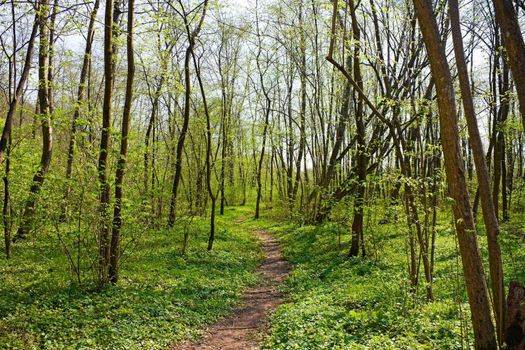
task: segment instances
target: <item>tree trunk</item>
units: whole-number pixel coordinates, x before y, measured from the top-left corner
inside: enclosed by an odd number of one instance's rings
[[[212,175],[212,134],[210,116],[203,82],[202,80],[200,68],[197,63],[197,60],[193,51],[191,53],[193,61],[203,103],[206,120],[206,156],[205,160],[206,166],[206,181],[207,189],[211,202],[210,225],[210,230],[207,249],[208,251],[212,251],[215,237],[215,218],[217,194],[213,192],[211,179]],[[206,0],[204,6],[207,6],[207,0]]]
[[[413,0],[416,14],[427,50],[432,74],[435,80],[441,128],[441,135],[449,193],[454,201],[453,208],[456,229],[469,301],[476,349],[497,349],[497,344],[490,311],[490,307],[480,253],[478,246],[466,182],[464,169],[460,146],[453,84],[448,64],[430,0]]]
[[[11,232],[12,222],[11,215],[12,213],[10,201],[10,189],[9,185],[10,165],[10,155],[11,141],[9,137],[8,146],[6,150],[6,155],[5,164],[6,162],[5,173],[3,178],[4,186],[3,209],[2,213],[3,215],[4,239],[5,245],[5,251],[6,259],[10,259],[11,255]]]
[[[176,149],[175,170],[174,178],[173,182],[168,221],[168,227],[173,227],[176,217],[177,195],[182,173],[182,157],[186,135],[188,130],[190,113],[191,84],[190,69],[190,61],[196,39],[201,29],[206,13],[208,1],[206,0],[204,2],[202,14],[196,28],[191,33],[190,30],[187,15],[183,9],[183,18],[188,39],[188,46],[186,50],[184,62],[184,71],[185,93],[183,121]]]
[[[94,26],[100,4],[100,0],[96,0],[92,11],[91,11],[86,40],[86,44],[80,76],[76,102],[74,107],[73,118],[71,124],[70,135],[70,139],[68,147],[67,158],[66,172],[65,176],[67,184],[66,190],[64,194],[64,203],[62,216],[66,214],[67,210],[67,202],[71,189],[71,185],[68,181],[72,178],[72,173],[76,140],[76,133],[78,126],[78,120],[80,117],[80,109],[84,103],[85,95],[86,83],[88,75],[90,62],[91,58],[92,46],[94,38]]]
[[[98,283],[102,286],[107,284],[108,280],[108,267],[110,258],[109,254],[110,250],[109,239],[109,213],[110,189],[107,178],[107,161],[110,148],[110,132],[112,112],[112,103],[114,72],[114,61],[113,30],[114,0],[107,0],[106,3],[104,25],[104,72],[105,76],[104,87],[104,95],[102,117],[103,119],[97,171],[100,188],[100,204],[99,208],[100,216],[100,224],[98,241],[99,247],[99,278]]]
[[[505,339],[508,350],[521,350],[525,348],[525,310],[524,306],[525,296],[525,289],[516,281],[510,283],[509,289],[509,293],[507,301],[508,313],[506,320],[506,335]]]
[[[517,92],[522,120],[523,127],[525,128],[525,45],[516,13],[512,0],[493,0],[497,20],[502,34],[503,44],[505,46]]]
[[[292,210],[298,192],[299,184],[301,180],[301,162],[303,161],[306,145],[306,105],[307,101],[306,80],[306,46],[305,31],[303,17],[303,5],[301,0],[299,14],[300,47],[300,57],[301,61],[300,68],[300,91],[301,97],[300,104],[299,147],[298,155],[296,161],[296,173],[292,195],[292,204],[291,202]]]
[[[0,140],[0,162],[2,161],[10,139],[13,120],[20,100],[22,98],[29,75],[34,50],[35,42],[40,25],[39,24],[43,19],[40,15],[38,7],[34,10],[36,12],[34,21],[28,44],[21,76],[14,95],[9,103],[9,107],[4,126]]]
[[[351,248],[349,252],[349,256],[357,256],[359,253],[359,249],[365,242],[360,242],[360,238],[363,237],[364,207],[364,200],[368,161],[366,153],[366,145],[365,141],[366,133],[365,124],[363,118],[363,103],[361,97],[356,95],[357,104],[355,112],[356,126],[356,135],[357,143],[356,147],[357,169],[357,188],[354,199],[354,219],[352,225],[352,237]],[[355,9],[354,1],[350,0],[349,4],[352,23],[352,28],[354,45],[353,62],[353,68],[354,78],[360,90],[363,90],[363,84],[360,63],[360,32]]]
[[[55,0],[49,25],[47,21],[49,13],[49,3],[45,0],[40,2],[39,9],[39,29],[40,35],[38,68],[38,79],[39,77],[38,90],[39,112],[42,119],[42,151],[39,168],[33,177],[28,199],[26,201],[20,224],[20,225],[14,238],[19,239],[24,238],[31,229],[37,198],[44,181],[50,165],[52,153],[52,139],[53,133],[51,123],[52,106],[51,93],[52,65],[54,38],[55,29],[54,28],[57,9],[57,0]]]
[[[506,313],[502,261],[500,248],[498,240],[499,232],[499,226],[495,210],[490,191],[490,178],[477,122],[464,53],[462,36],[461,32],[458,0],[449,0],[449,13],[457,68],[465,116],[467,123],[469,138],[475,164],[479,188],[479,192],[487,237],[489,254],[489,264],[491,280],[492,298],[496,322],[496,329],[500,345],[503,341],[504,323]]]
[[[266,101],[265,116],[263,130],[263,137],[260,154],[257,166],[257,171],[256,175],[257,187],[256,206],[255,213],[255,219],[258,219],[260,216],[260,206],[262,195],[262,183],[261,179],[263,162],[265,154],[266,143],[267,137],[267,133],[271,108],[271,101],[265,92],[266,97]],[[261,74],[261,81],[263,79]]]
[[[262,49],[261,34],[259,28],[259,21],[258,14],[256,14],[256,26],[258,42],[258,50],[256,58],[256,63],[261,87],[265,102],[264,113],[264,123],[263,127],[261,151],[257,162],[256,177],[257,193],[256,198],[255,219],[259,219],[260,215],[260,206],[262,195],[262,182],[261,178],[262,174],[262,169],[265,153],[268,129],[272,103],[269,93],[266,88],[264,81],[264,75],[261,66],[260,60],[263,48]],[[254,160],[255,158],[255,149],[254,151]]]
[[[135,71],[133,36],[134,14],[134,4],[135,0],[128,0],[128,7],[127,40],[127,76],[125,98],[121,131],[121,136],[120,155],[117,166],[115,185],[115,198],[113,219],[112,234],[110,248],[109,275],[109,281],[113,284],[117,284],[119,273],[120,247],[120,232],[122,224],[122,219],[121,210],[122,212],[123,185],[128,147],[128,138],[130,126],[132,97],[133,97],[133,83]]]

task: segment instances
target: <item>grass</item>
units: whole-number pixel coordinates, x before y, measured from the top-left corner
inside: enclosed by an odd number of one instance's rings
[[[410,294],[406,269],[406,229],[403,221],[367,225],[366,235],[369,256],[365,258],[348,258],[349,233],[343,233],[341,248],[337,241],[337,225],[329,223],[318,226],[298,226],[272,216],[272,211],[264,210],[261,220],[252,220],[253,207],[228,208],[224,216],[219,216],[216,244],[212,252],[206,252],[208,222],[204,219],[195,219],[191,231],[190,249],[187,258],[179,254],[182,237],[182,226],[171,230],[147,231],[140,236],[139,243],[125,258],[119,285],[97,292],[88,285],[81,288],[70,283],[66,259],[55,236],[49,233],[16,245],[13,260],[0,262],[0,349],[159,349],[184,339],[195,339],[206,326],[230,311],[243,289],[256,282],[255,269],[262,259],[261,248],[250,233],[252,229],[261,228],[274,232],[281,242],[284,255],[295,266],[283,288],[288,299],[271,317],[270,331],[263,348],[272,349],[463,349],[472,345],[468,306],[465,295],[461,267],[450,218],[445,210],[440,212],[436,248],[434,288],[436,300],[430,303],[425,300],[423,282],[414,295]],[[522,218],[515,214],[510,222],[502,226],[501,242],[507,280],[516,279],[525,282],[523,231]],[[486,240],[481,226],[478,235],[482,253],[487,261]],[[246,218],[240,225],[239,218]]]
[[[228,312],[237,300],[242,290],[256,282],[255,269],[262,258],[260,246],[249,231],[234,223],[236,219],[246,214],[247,209],[234,208],[228,209],[223,217],[218,217],[216,240],[213,252],[206,252],[208,222],[204,219],[195,219],[192,225],[190,247],[187,257],[183,257],[179,254],[182,237],[182,227],[176,227],[172,230],[147,231],[142,234],[137,245],[129,253],[123,263],[120,282],[117,286],[97,291],[89,285],[81,287],[72,284],[69,277],[67,261],[56,236],[51,233],[40,232],[36,238],[16,244],[12,260],[0,260],[0,348],[4,349],[162,349],[179,340],[198,337],[199,330]]]
[[[288,296],[288,302],[279,307],[271,319],[270,333],[266,341],[264,349],[463,349],[471,347],[473,338],[469,324],[469,310],[465,295],[461,267],[454,236],[447,213],[441,212],[436,243],[436,258],[434,288],[436,300],[430,303],[425,300],[424,281],[422,276],[420,286],[415,295],[409,294],[406,253],[406,234],[404,226],[394,222],[384,225],[369,226],[366,239],[380,247],[380,251],[373,255],[373,246],[369,246],[370,258],[348,258],[346,254],[349,248],[349,233],[344,234],[341,250],[337,244],[337,227],[333,224],[314,226],[278,225],[266,223],[267,227],[275,232],[282,244],[285,257],[293,263],[294,269],[284,288]],[[504,225],[501,242],[508,279],[525,280],[524,272],[515,266],[522,266],[525,261],[524,243],[514,235],[507,232]],[[486,240],[481,227],[478,238],[486,261]]]

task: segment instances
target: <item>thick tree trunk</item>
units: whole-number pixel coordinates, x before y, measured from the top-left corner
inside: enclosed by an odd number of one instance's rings
[[[525,297],[525,289],[516,281],[510,283],[509,289],[509,293],[507,301],[508,314],[505,320],[506,330],[506,334],[505,339],[508,350],[521,350],[525,348],[525,309],[524,305]]]
[[[469,301],[476,349],[497,349],[497,343],[491,316],[490,306],[482,263],[477,241],[465,176],[465,171],[459,141],[456,104],[453,85],[449,68],[439,33],[431,2],[427,0],[414,0],[415,10],[429,58],[432,75],[435,79],[441,129],[441,138],[445,162],[445,167],[449,192],[454,201],[453,208],[456,229]]]
[[[505,46],[517,92],[522,120],[523,127],[525,128],[525,45],[516,12],[514,8],[514,3],[510,0],[493,0],[497,21],[501,30],[504,47]]]
[[[492,298],[496,322],[496,328],[500,345],[503,341],[504,323],[506,311],[502,261],[500,248],[498,240],[499,232],[499,226],[495,210],[490,191],[490,178],[477,122],[464,53],[460,24],[458,0],[449,0],[449,14],[451,25],[454,48],[465,117],[467,122],[470,144],[472,148],[479,188],[479,193],[481,201],[484,221],[488,244],[489,254],[489,264],[491,280]]]

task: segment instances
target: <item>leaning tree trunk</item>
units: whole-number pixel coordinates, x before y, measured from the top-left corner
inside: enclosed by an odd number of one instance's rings
[[[204,90],[202,81],[200,75],[200,71],[198,71],[198,76],[201,93],[203,100],[206,118],[206,125],[207,129],[206,138],[206,176],[207,188],[209,196],[211,201],[210,218],[210,230],[207,249],[208,251],[212,250],[215,237],[215,224],[216,206],[217,194],[213,192],[211,181],[212,172],[211,157],[212,152],[211,145],[212,133],[209,113]]]
[[[86,44],[84,54],[80,75],[76,102],[74,107],[73,118],[71,122],[70,137],[68,148],[66,171],[65,177],[67,182],[66,187],[67,185],[64,195],[64,200],[67,200],[71,191],[71,186],[69,182],[72,176],[72,172],[74,159],[76,140],[76,134],[78,126],[78,121],[80,117],[80,110],[84,102],[85,96],[86,85],[91,58],[92,46],[94,38],[94,27],[100,3],[100,0],[96,0],[92,11],[91,11],[86,40]],[[66,214],[68,206],[64,205],[63,209],[63,214]]]
[[[503,341],[504,325],[506,315],[505,298],[501,252],[498,240],[499,232],[499,226],[495,209],[491,196],[490,187],[490,178],[477,122],[469,80],[467,67],[464,55],[463,43],[460,25],[459,9],[458,0],[449,0],[449,11],[455,56],[465,116],[467,123],[470,144],[472,148],[478,182],[484,222],[487,236],[489,255],[489,263],[494,310],[496,322],[496,329],[500,345]]]
[[[202,14],[198,24],[194,31],[190,32],[188,20],[184,12],[184,19],[186,31],[188,38],[188,46],[186,50],[184,64],[185,97],[184,107],[183,122],[176,148],[175,171],[172,189],[168,222],[168,227],[173,227],[176,217],[177,195],[182,173],[182,157],[186,135],[188,131],[190,112],[191,85],[190,68],[190,61],[196,39],[201,29],[206,13],[208,1],[205,0]]]
[[[49,13],[49,6],[47,0],[45,0],[40,3],[38,11],[40,15],[39,20],[39,29],[40,37],[38,67],[38,79],[39,77],[38,90],[39,112],[42,119],[42,152],[39,167],[33,177],[28,199],[26,201],[20,224],[15,236],[16,240],[25,237],[31,229],[32,221],[35,212],[36,200],[43,184],[51,162],[52,150],[52,135],[53,133],[51,123],[51,92],[50,77],[52,80],[52,67],[51,67],[54,38],[54,28],[57,9],[57,0],[55,1],[49,24],[47,20]]]
[[[197,60],[193,51],[191,53],[198,81],[206,119],[206,156],[205,160],[206,166],[206,182],[208,194],[211,201],[210,224],[210,230],[207,249],[208,251],[212,251],[215,237],[215,218],[217,194],[213,192],[211,179],[212,177],[212,146],[211,148],[212,133],[210,117],[204,86],[201,75],[200,68],[197,63]],[[207,0],[206,0],[204,6],[207,6]]]
[[[491,316],[490,307],[484,273],[476,236],[465,176],[465,171],[459,141],[455,95],[450,71],[432,7],[432,3],[428,0],[414,0],[415,11],[427,50],[430,63],[431,72],[435,79],[440,122],[441,126],[440,130],[444,156],[448,187],[450,195],[454,201],[453,208],[456,229],[470,307],[476,349],[497,349],[497,343]]]
[[[0,140],[0,162],[3,160],[4,154],[8,147],[10,138],[13,120],[20,100],[22,98],[26,84],[28,79],[31,66],[35,43],[39,27],[39,23],[41,19],[38,8],[35,9],[36,13],[32,29],[29,40],[21,76],[17,85],[15,93],[12,99],[9,103],[9,107],[4,126]]]

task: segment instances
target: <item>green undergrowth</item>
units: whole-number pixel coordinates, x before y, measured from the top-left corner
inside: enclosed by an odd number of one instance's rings
[[[272,231],[280,241],[284,255],[294,267],[282,288],[286,293],[286,303],[280,306],[271,317],[269,334],[264,345],[265,349],[467,349],[473,344],[460,261],[450,218],[445,210],[441,210],[437,228],[434,287],[435,301],[426,302],[423,275],[416,292],[411,294],[407,275],[406,226],[402,220],[369,224],[365,233],[368,254],[366,258],[347,258],[350,235],[344,228],[340,246],[337,238],[340,227],[332,222],[317,226],[299,226],[291,223],[277,210],[264,209],[260,220],[254,220],[252,207],[228,208],[224,216],[218,216],[216,239],[213,252],[207,252],[208,221],[204,218],[195,218],[191,226],[189,251],[186,257],[181,256],[180,249],[183,233],[183,220],[172,230],[145,230],[127,250],[123,261],[121,278],[117,286],[96,291],[85,272],[82,286],[71,283],[67,260],[55,235],[41,231],[37,236],[15,245],[13,260],[0,260],[0,349],[163,349],[178,341],[198,338],[205,327],[229,312],[243,290],[258,281],[254,272],[263,257],[260,245],[251,233],[255,228]],[[501,243],[507,282],[514,279],[525,281],[523,267],[525,260],[523,219],[514,213],[509,222],[502,225]],[[478,235],[482,253],[487,261],[486,240],[481,226]]]
[[[242,290],[257,281],[254,271],[262,258],[260,245],[248,231],[236,221],[249,209],[233,208],[227,210],[224,216],[218,216],[216,239],[213,251],[207,253],[208,219],[195,219],[190,230],[190,247],[186,258],[180,255],[183,228],[178,225],[172,230],[146,230],[128,250],[123,261],[120,281],[117,286],[98,291],[86,282],[80,286],[72,284],[68,272],[68,264],[57,237],[50,233],[39,232],[40,236],[15,245],[12,260],[0,260],[0,349],[162,349],[175,342],[199,336],[199,330],[228,312],[237,300]]]
[[[373,252],[374,247],[369,245],[369,258],[347,258],[350,238],[348,232],[343,234],[341,247],[337,241],[337,225],[329,223],[319,226],[275,225],[267,221],[266,226],[275,233],[281,242],[285,257],[295,266],[284,288],[288,299],[274,314],[271,319],[270,333],[266,341],[264,349],[464,349],[472,346],[472,335],[469,326],[469,312],[464,289],[460,261],[453,231],[445,212],[437,228],[434,288],[435,302],[427,302],[425,297],[424,278],[421,272],[419,287],[415,293],[410,293],[408,284],[405,225],[393,222],[376,226],[368,230],[366,240],[375,242],[380,248],[379,252]],[[503,229],[502,240],[507,279],[519,279],[523,282],[523,276],[518,272],[525,261],[523,245],[519,238]],[[481,228],[478,238],[486,262],[486,239]]]

